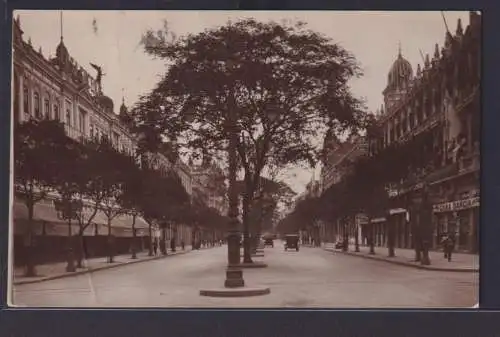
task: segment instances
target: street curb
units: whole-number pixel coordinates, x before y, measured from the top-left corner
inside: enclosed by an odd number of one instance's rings
[[[241,268],[267,268],[268,266],[267,264],[262,262],[255,261],[251,263],[247,263],[243,262],[239,264],[235,265],[231,265],[228,267]]]
[[[216,289],[200,290],[200,295],[210,297],[243,297],[260,296],[270,294],[270,288],[252,288],[240,287],[238,288],[228,288]]]
[[[395,260],[391,260],[384,258],[380,258],[376,256],[368,255],[364,255],[351,252],[347,252],[339,251],[332,249],[328,249],[324,248],[325,251],[343,253],[341,254],[352,256],[368,259],[399,265],[408,267],[412,267],[418,269],[429,270],[433,271],[456,272],[463,272],[468,273],[475,272],[479,272],[478,268],[472,268],[467,269],[463,268],[448,268],[428,266],[415,264],[408,262],[399,261]]]
[[[11,284],[16,285],[31,284],[43,282],[58,279],[76,276],[84,274],[92,273],[98,271],[116,268],[119,267],[138,263],[157,260],[173,256],[186,254],[193,251],[191,249],[190,251],[180,252],[176,252],[175,254],[171,254],[152,257],[152,258],[132,260],[125,262],[106,265],[99,267],[80,270],[73,272],[69,272],[62,274],[58,274],[36,279],[30,280],[15,281]]]

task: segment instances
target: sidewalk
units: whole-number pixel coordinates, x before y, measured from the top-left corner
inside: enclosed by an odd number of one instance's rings
[[[84,268],[78,269],[74,272],[66,272],[66,268],[67,262],[60,262],[47,264],[37,265],[36,269],[38,276],[34,277],[24,277],[25,267],[16,267],[14,271],[14,285],[43,282],[49,280],[73,276],[108,269],[114,268],[126,265],[154,260],[187,253],[192,251],[191,246],[186,246],[186,250],[177,249],[176,252],[168,251],[168,255],[148,256],[148,250],[137,253],[137,259],[132,259],[130,253],[125,255],[118,255],[114,257],[114,263],[107,263],[107,257],[99,257],[87,259],[83,261]],[[204,250],[209,248],[200,248]]]
[[[422,265],[418,262],[414,262],[415,254],[415,250],[409,249],[395,248],[395,257],[388,257],[388,247],[375,247],[375,255],[369,255],[370,248],[367,246],[360,246],[360,252],[355,252],[355,245],[349,245],[349,251],[345,252],[334,249],[333,243],[328,243],[323,246],[325,250],[344,254],[354,256],[407,266],[422,269],[438,271],[469,272],[479,272],[479,254],[454,253],[452,256],[452,261],[448,262],[444,257],[444,253],[439,251],[430,251],[429,254],[431,262],[431,265],[427,266]]]

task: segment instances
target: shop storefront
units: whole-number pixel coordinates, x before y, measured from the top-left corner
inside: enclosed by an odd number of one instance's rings
[[[474,193],[467,198],[433,205],[433,211],[435,218],[436,226],[437,230],[435,234],[436,241],[445,234],[451,234],[455,235],[455,248],[460,251],[465,251],[477,253],[479,248],[479,210],[480,200],[478,196]]]

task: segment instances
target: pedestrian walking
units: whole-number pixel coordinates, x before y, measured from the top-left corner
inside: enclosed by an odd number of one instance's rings
[[[453,250],[454,250],[455,241],[452,235],[446,235],[446,236],[443,241],[444,258],[448,260],[448,262],[451,262]]]
[[[171,238],[170,243],[170,247],[172,252],[175,252],[176,250],[175,243],[175,239],[173,238]]]
[[[153,250],[154,256],[157,256],[158,246],[157,242],[155,239],[153,242]]]

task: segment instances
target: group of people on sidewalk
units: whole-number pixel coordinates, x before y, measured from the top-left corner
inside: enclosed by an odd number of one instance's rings
[[[219,246],[223,246],[223,240],[202,240],[198,241],[192,241],[192,249],[197,250],[201,248],[206,248]],[[162,240],[154,240],[153,243],[153,254],[156,256],[160,254],[167,255],[167,249],[166,242]],[[170,248],[172,252],[176,252],[176,243],[174,239],[170,239]],[[181,249],[185,251],[185,242],[181,240]]]

